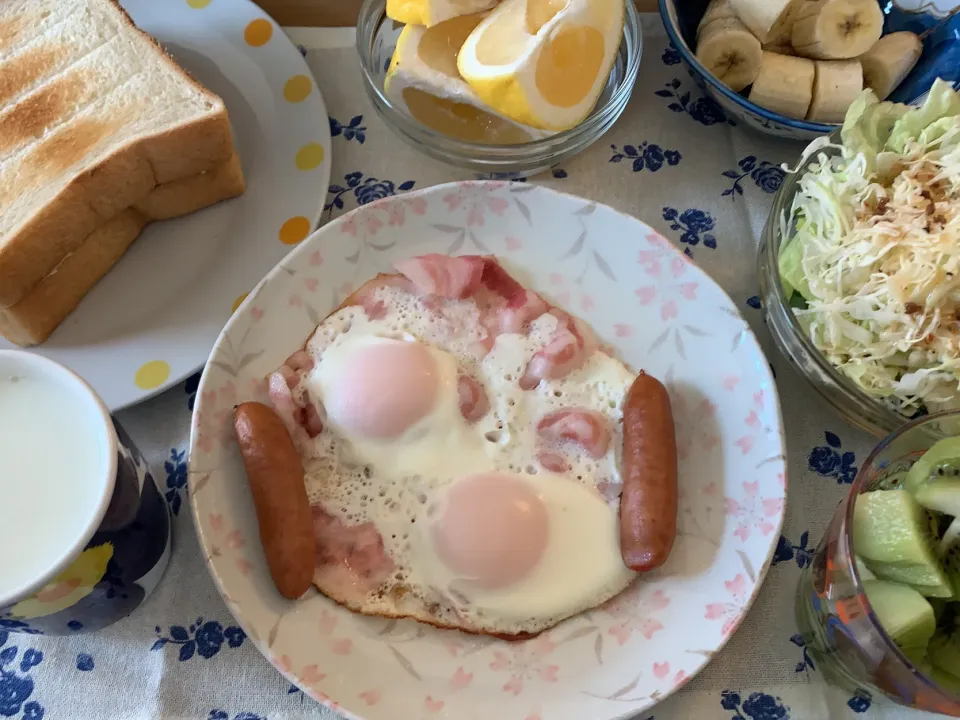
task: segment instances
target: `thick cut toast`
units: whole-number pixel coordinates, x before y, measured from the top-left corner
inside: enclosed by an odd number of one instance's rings
[[[18,346],[30,346],[43,342],[79,304],[82,299],[119,260],[150,220],[179,217],[243,193],[244,185],[239,159],[235,156],[221,166],[203,174],[158,186],[132,208],[120,212],[89,235],[46,276],[17,303],[10,308],[0,308],[0,335]]]
[[[114,0],[0,0],[0,309],[16,304],[86,238],[118,213],[143,200],[155,186],[193,177],[221,166],[235,153],[231,126],[222,100],[192,80],[151,37],[139,30]]]

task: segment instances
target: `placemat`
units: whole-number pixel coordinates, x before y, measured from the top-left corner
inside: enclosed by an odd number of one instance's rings
[[[658,16],[645,16],[643,60],[632,100],[616,126],[584,154],[532,181],[599,201],[641,218],[670,238],[726,289],[756,331],[776,374],[785,421],[790,462],[788,516],[769,575],[745,622],[708,667],[674,696],[640,716],[640,720],[818,720],[829,718],[920,718],[928,714],[905,711],[882,700],[853,696],[824,685],[797,632],[793,613],[796,581],[874,440],[842,422],[780,358],[764,325],[756,278],[756,245],[774,194],[783,179],[780,163],[796,161],[801,145],[749,133],[734,124],[698,90],[665,37]],[[118,417],[149,458],[176,522],[172,562],[157,592],[133,616],[103,633],[51,639],[5,632],[0,619],[0,717],[19,719],[143,720],[161,718],[200,720],[337,719],[282,679],[244,636],[218,595],[201,558],[188,506],[186,454],[190,415],[200,375]],[[330,112],[334,159],[324,219],[387,195],[472,176],[433,161],[405,145],[379,120],[364,93],[351,30],[291,29],[317,79]],[[170,267],[161,270],[173,274],[183,269]]]

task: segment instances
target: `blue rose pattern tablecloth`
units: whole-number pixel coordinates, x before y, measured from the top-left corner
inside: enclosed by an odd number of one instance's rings
[[[777,355],[764,325],[755,272],[755,248],[774,193],[782,181],[780,163],[795,160],[801,148],[793,143],[745,133],[697,90],[655,16],[644,17],[645,44],[640,74],[630,105],[613,130],[586,153],[532,181],[603,202],[642,218],[675,242],[727,290],[757,333],[776,372],[787,431],[790,463],[787,520],[762,592],[730,643],[701,674],[670,699],[641,716],[642,720],[817,720],[828,718],[901,718],[921,716],[880,701],[850,695],[824,685],[797,632],[793,612],[795,583],[873,440],[835,417]],[[199,375],[160,396],[118,416],[152,462],[176,523],[172,564],[155,595],[133,616],[106,632],[61,639],[6,632],[11,620],[0,620],[0,718],[111,720],[170,718],[197,720],[336,719],[282,679],[247,640],[218,595],[202,562],[190,516],[186,458],[188,427]],[[333,174],[324,212],[325,219],[384,196],[467,176],[408,149],[382,124],[364,94],[350,30],[291,30],[315,74],[331,114]]]

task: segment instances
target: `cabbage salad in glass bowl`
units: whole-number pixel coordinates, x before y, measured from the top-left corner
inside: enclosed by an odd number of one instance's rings
[[[865,90],[850,108],[841,129],[839,146],[835,135],[811,142],[800,164],[817,154],[800,178],[790,211],[780,218],[781,246],[778,263],[779,274],[791,308],[807,335],[828,362],[864,392],[907,418],[945,409],[960,408],[960,93],[938,78],[920,107],[879,101],[871,90]]]

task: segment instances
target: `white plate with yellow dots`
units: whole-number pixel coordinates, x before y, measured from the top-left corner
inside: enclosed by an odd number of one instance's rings
[[[330,177],[330,137],[327,111],[311,72],[299,51],[270,17],[250,0],[120,0],[139,28],[153,35],[187,71],[226,102],[246,180],[245,194],[186,217],[150,224],[126,254],[44,344],[31,350],[63,363],[85,378],[113,411],[137,403],[171,386],[204,364],[225,322],[255,284],[318,224]],[[0,348],[10,347],[1,337]]]

